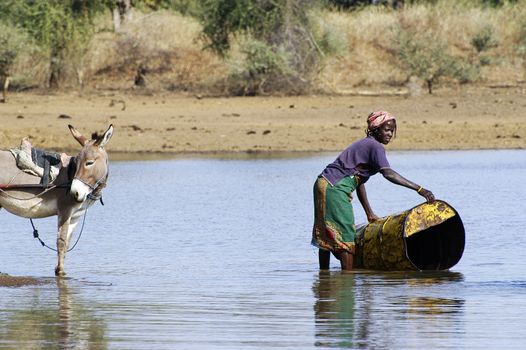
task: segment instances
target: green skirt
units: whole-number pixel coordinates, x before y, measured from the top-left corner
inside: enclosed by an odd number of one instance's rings
[[[314,197],[315,217],[312,238],[312,244],[318,248],[335,252],[349,252],[354,254],[355,248],[356,229],[352,202],[352,193],[356,188],[358,184],[355,177],[346,176],[333,186],[324,177],[318,177],[314,186]]]

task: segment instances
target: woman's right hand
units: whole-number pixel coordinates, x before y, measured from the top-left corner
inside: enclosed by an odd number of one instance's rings
[[[422,188],[418,191],[419,194],[425,198],[428,203],[431,203],[435,201],[435,198],[432,192],[426,189]]]
[[[369,213],[368,215],[367,213],[367,219],[369,223],[376,221],[380,219],[377,215],[373,213]]]

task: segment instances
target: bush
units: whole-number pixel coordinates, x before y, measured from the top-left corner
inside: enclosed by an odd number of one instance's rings
[[[280,90],[277,86],[282,79],[287,76],[294,76],[287,65],[287,54],[284,52],[276,52],[267,44],[261,41],[255,40],[247,40],[241,44],[240,51],[243,57],[242,63],[233,62],[234,69],[229,78],[228,90],[235,95],[261,95],[265,94],[267,89],[274,90]]]
[[[241,52],[246,55],[245,65],[245,69],[249,75],[253,78],[260,76],[271,75],[279,75],[288,73],[288,68],[286,64],[287,60],[286,54],[284,52],[280,53],[276,53],[267,44],[260,41],[254,40],[241,47]]]
[[[517,43],[516,48],[517,52],[521,55],[526,55],[526,22],[523,22],[520,26],[519,30]]]
[[[171,4],[167,7],[170,7],[175,10],[184,15],[194,16],[198,16],[202,9],[201,8],[201,2],[198,0],[171,0],[170,3]]]
[[[517,0],[481,0],[481,3],[484,5],[496,8],[497,7],[503,6],[506,4],[512,4],[517,3]]]
[[[321,47],[318,43],[318,38],[323,38],[323,33],[317,30],[308,12],[314,9],[317,2],[306,0],[250,0],[246,1],[226,0],[204,0],[201,17],[204,35],[208,42],[208,47],[225,57],[229,55],[232,38],[243,38],[247,41],[254,40],[251,44],[244,43],[241,50],[247,61],[244,65],[247,74],[234,73],[240,79],[247,76],[246,87],[239,90],[254,93],[263,90],[254,86],[264,82],[268,88],[277,89],[282,92],[297,93],[298,87],[293,85],[300,83],[302,91],[308,85],[324,55],[323,48],[332,46],[326,37]]]
[[[373,5],[378,5],[389,6],[394,8],[398,8],[404,4],[404,0],[326,0],[327,3],[332,6],[335,6],[340,9],[345,9],[352,10],[362,8],[366,6]],[[426,0],[419,0],[424,3]],[[415,2],[415,0],[411,0],[413,1],[408,2]]]
[[[450,76],[455,79],[461,84],[470,83],[475,81],[479,79],[480,75],[480,70],[479,66],[463,60],[450,56],[450,68],[445,75]]]
[[[471,41],[472,46],[475,48],[478,53],[485,51],[492,47],[497,46],[497,41],[494,37],[493,32],[493,28],[488,25],[483,27],[479,32],[475,34]]]
[[[20,56],[28,51],[31,47],[31,42],[29,37],[24,32],[17,28],[8,24],[0,22],[0,75],[6,74],[11,75],[12,67]]]
[[[204,0],[202,4],[202,12],[200,15],[200,19],[203,24],[203,33],[205,37],[209,42],[209,47],[221,55],[226,55],[231,45],[231,36],[242,33],[249,33],[257,39],[267,41],[269,36],[277,30],[283,22],[285,11],[285,4],[286,0],[270,1],[272,0],[251,0],[247,1],[225,0]]]
[[[92,0],[88,2],[76,0],[53,1],[43,0],[1,0],[0,5],[0,20],[22,29],[28,34],[41,49],[48,52],[49,66],[49,77],[48,82],[51,87],[58,87],[65,67],[66,55],[82,56],[93,34],[93,25],[92,20],[96,13],[107,9],[108,2],[104,0]]]
[[[16,38],[17,34],[18,34],[16,29],[0,22],[0,75],[8,74],[9,70],[17,56],[19,49],[19,42]]]
[[[479,74],[479,68],[473,65],[459,57],[455,57],[446,53],[447,45],[437,38],[430,34],[411,30],[407,30],[399,27],[395,29],[394,43],[397,56],[403,66],[408,72],[408,77],[415,75],[427,82],[428,88],[428,93],[432,93],[433,86],[441,77],[450,77],[462,83],[473,81],[477,79]]]

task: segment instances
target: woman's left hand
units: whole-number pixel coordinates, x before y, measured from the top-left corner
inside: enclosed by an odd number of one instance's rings
[[[435,201],[435,198],[432,192],[426,189],[422,188],[422,189],[418,191],[419,194],[425,198],[428,203],[431,203]]]

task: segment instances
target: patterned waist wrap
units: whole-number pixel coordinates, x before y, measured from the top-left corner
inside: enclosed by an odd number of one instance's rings
[[[358,185],[357,179],[353,176],[351,177],[347,176],[338,181],[335,185],[331,185],[324,177],[318,177],[314,185],[314,198],[315,218],[311,243],[318,248],[335,252],[349,252],[354,254],[356,232],[353,208],[351,201],[352,199],[352,193]]]

